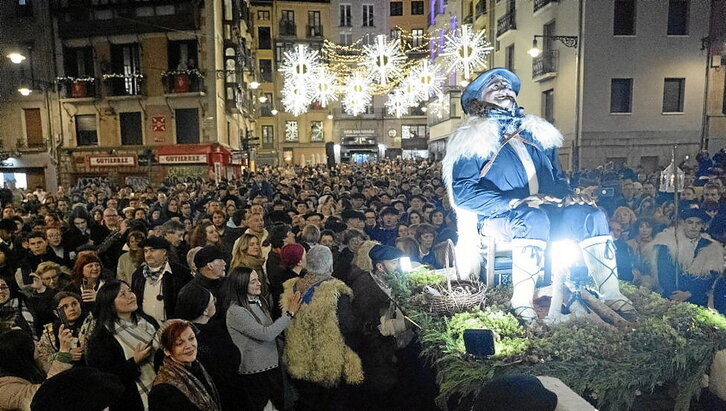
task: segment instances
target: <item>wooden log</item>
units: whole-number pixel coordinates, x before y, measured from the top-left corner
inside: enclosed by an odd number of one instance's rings
[[[623,328],[628,327],[630,323],[601,301],[588,292],[584,290],[581,294],[584,301],[592,311],[607,322],[610,323],[618,328]]]

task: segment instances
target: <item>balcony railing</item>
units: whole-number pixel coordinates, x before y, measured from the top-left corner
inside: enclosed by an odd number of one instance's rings
[[[106,94],[109,96],[137,96],[143,94],[143,76],[139,75],[107,74],[103,76],[104,82],[106,86]]]
[[[70,77],[66,78],[59,78],[58,81],[63,94],[63,98],[69,99],[82,98],[96,97],[96,86],[97,82],[95,78],[73,78]]]
[[[537,11],[551,3],[559,1],[557,0],[534,0],[533,3],[533,12],[537,12]]]
[[[197,92],[204,92],[204,77],[196,70],[184,70],[182,71],[168,71],[162,74],[161,80],[163,84],[165,94],[175,94]]]
[[[476,16],[477,18],[487,13],[486,0],[479,0],[479,1],[476,5]]]
[[[280,36],[296,36],[296,24],[293,22],[286,20],[281,20],[280,23],[279,28],[279,32]]]
[[[307,38],[319,38],[323,37],[323,26],[321,25],[307,25],[306,28],[306,32]]]
[[[549,74],[556,73],[558,69],[558,64],[559,50],[547,50],[549,51],[544,51],[541,55],[533,59],[532,68],[532,75],[533,79]]]
[[[514,10],[513,10],[498,19],[497,24],[497,37],[501,36],[508,31],[516,29],[516,15]]]

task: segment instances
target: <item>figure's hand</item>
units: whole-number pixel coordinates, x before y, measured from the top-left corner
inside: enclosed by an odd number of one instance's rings
[[[688,300],[692,295],[689,291],[683,291],[677,290],[673,292],[669,298],[675,301],[684,302]]]
[[[30,274],[30,275],[32,282],[29,287],[39,293],[43,293],[44,292],[46,287],[43,284],[41,278],[37,274],[33,273]]]
[[[83,303],[84,302],[95,302],[96,300],[96,296],[97,292],[92,288],[86,289],[82,288],[81,295]]]
[[[147,346],[142,343],[139,343],[135,349],[134,351],[133,358],[136,364],[139,364],[149,356],[151,352],[151,346]]]
[[[79,361],[81,360],[84,353],[84,347],[77,347],[75,348],[71,348],[70,351],[73,361]]]
[[[63,352],[70,353],[72,344],[73,338],[72,334],[70,330],[65,328],[65,325],[61,324],[59,328],[58,334],[59,346],[59,352]]]
[[[561,205],[565,207],[576,204],[581,205],[585,205],[596,206],[595,202],[591,196],[585,193],[580,193],[578,194],[574,193],[565,197],[562,201]]]
[[[524,205],[529,207],[536,208],[543,204],[558,204],[561,200],[555,197],[545,194],[536,194],[524,198],[514,202],[510,203],[510,209],[515,209]]]

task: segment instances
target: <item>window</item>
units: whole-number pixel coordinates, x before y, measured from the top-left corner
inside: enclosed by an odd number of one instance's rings
[[[352,25],[351,10],[351,5],[349,4],[341,4],[340,7],[340,26],[346,27],[350,27]]]
[[[28,147],[42,147],[44,142],[40,109],[36,108],[24,109],[25,126],[26,130],[26,142]]]
[[[324,140],[323,121],[311,121],[310,140],[312,142],[319,142]]]
[[[282,19],[280,23],[280,35],[287,36],[296,36],[296,30],[295,19],[293,10],[282,10]]]
[[[279,66],[280,63],[283,59],[285,52],[293,50],[295,46],[295,43],[291,42],[276,42],[276,62],[277,60]]]
[[[198,144],[200,141],[199,116],[197,107],[192,109],[175,109],[176,143],[178,144]]]
[[[257,13],[257,17],[258,21],[269,21],[271,17],[270,11],[268,10],[258,10]]]
[[[636,9],[635,0],[615,0],[614,5],[613,32],[614,35],[635,35],[635,19]]]
[[[340,45],[346,46],[350,46],[352,43],[352,33],[340,33]]]
[[[554,40],[556,27],[555,24],[555,20],[543,25],[543,36],[544,34],[542,49],[544,53],[551,52],[554,48]]]
[[[611,88],[610,111],[612,113],[632,113],[632,91],[633,79],[630,78],[626,79],[616,79],[611,79]]]
[[[271,93],[264,93],[264,97],[267,98],[265,102],[260,104],[260,112],[261,116],[272,116],[273,100],[273,94]]]
[[[390,4],[390,16],[402,16],[403,14],[403,2],[399,1],[391,1]]]
[[[270,149],[274,148],[274,125],[261,125],[262,140],[262,144],[264,149]]]
[[[669,0],[668,12],[667,35],[688,35],[689,5],[689,0]]]
[[[684,111],[684,100],[685,78],[666,78],[664,81],[663,108],[663,113],[679,113]]]
[[[554,124],[554,89],[550,89],[542,92],[542,114],[543,118],[549,122]]]
[[[196,40],[189,40],[185,41],[168,41],[168,54],[169,70],[171,71],[197,68],[198,54],[197,55],[198,46]]]
[[[427,125],[402,125],[401,134],[401,139],[407,139],[426,138],[428,137],[427,132]]]
[[[17,0],[16,13],[16,17],[33,17],[32,0]]]
[[[268,59],[259,59],[259,69],[262,82],[273,82],[273,74],[272,61]]]
[[[271,32],[270,27],[258,27],[258,49],[271,49]]]
[[[282,10],[282,21],[286,23],[294,23],[294,10]]]
[[[515,54],[515,45],[513,44],[505,48],[505,68],[506,68],[510,71],[514,72]]]
[[[295,142],[299,141],[298,126],[298,122],[294,120],[285,122],[285,141],[290,142]]]
[[[139,76],[141,72],[140,52],[138,43],[132,43],[128,44],[111,44],[111,62],[112,72],[117,75],[123,75],[123,77],[111,79],[112,91],[113,95],[117,96],[124,95],[137,95],[141,93],[141,79]]]
[[[725,114],[726,114],[726,85],[724,88],[723,96],[722,109],[722,113]],[[724,64],[722,63],[722,65],[726,65]]]
[[[143,145],[141,113],[139,112],[127,112],[125,113],[120,113],[119,117],[121,137],[121,145]]]
[[[392,29],[390,32],[390,38],[393,39],[400,39],[401,37],[401,30],[399,29]]]
[[[363,21],[362,26],[367,27],[372,27],[374,26],[374,22],[373,5],[363,5]]]
[[[76,129],[77,146],[89,146],[98,145],[97,125],[96,116],[94,115],[75,115]]]
[[[309,37],[320,37],[323,35],[322,30],[321,15],[320,11],[308,11],[308,24],[307,33]]]
[[[92,77],[94,76],[93,51],[91,47],[83,47],[79,48],[65,48],[63,54],[64,72],[66,76],[79,78]]]
[[[422,1],[411,1],[411,14],[414,15],[423,15],[424,13],[424,2]]]
[[[413,29],[411,30],[412,40],[412,46],[415,47],[419,47],[423,45],[424,37],[424,33],[423,29]]]

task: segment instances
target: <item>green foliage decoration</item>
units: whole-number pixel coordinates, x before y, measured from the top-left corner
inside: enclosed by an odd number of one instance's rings
[[[408,315],[423,327],[418,333],[423,347],[422,356],[436,367],[440,390],[437,402],[444,408],[452,401],[470,401],[487,381],[498,375],[515,372],[556,377],[601,410],[629,410],[641,399],[638,394],[670,393],[668,400],[675,410],[686,410],[692,398],[699,393],[702,375],[708,371],[716,351],[726,348],[726,317],[704,308],[664,299],[648,290],[621,283],[621,290],[634,304],[640,315],[639,320],[626,329],[619,329],[600,323],[577,319],[547,327],[540,325],[524,329],[505,309],[511,290],[497,288],[487,291],[487,309],[446,316],[436,316],[403,301]],[[475,360],[465,355],[462,337],[464,329],[481,328],[494,330],[496,354],[489,359]]]

